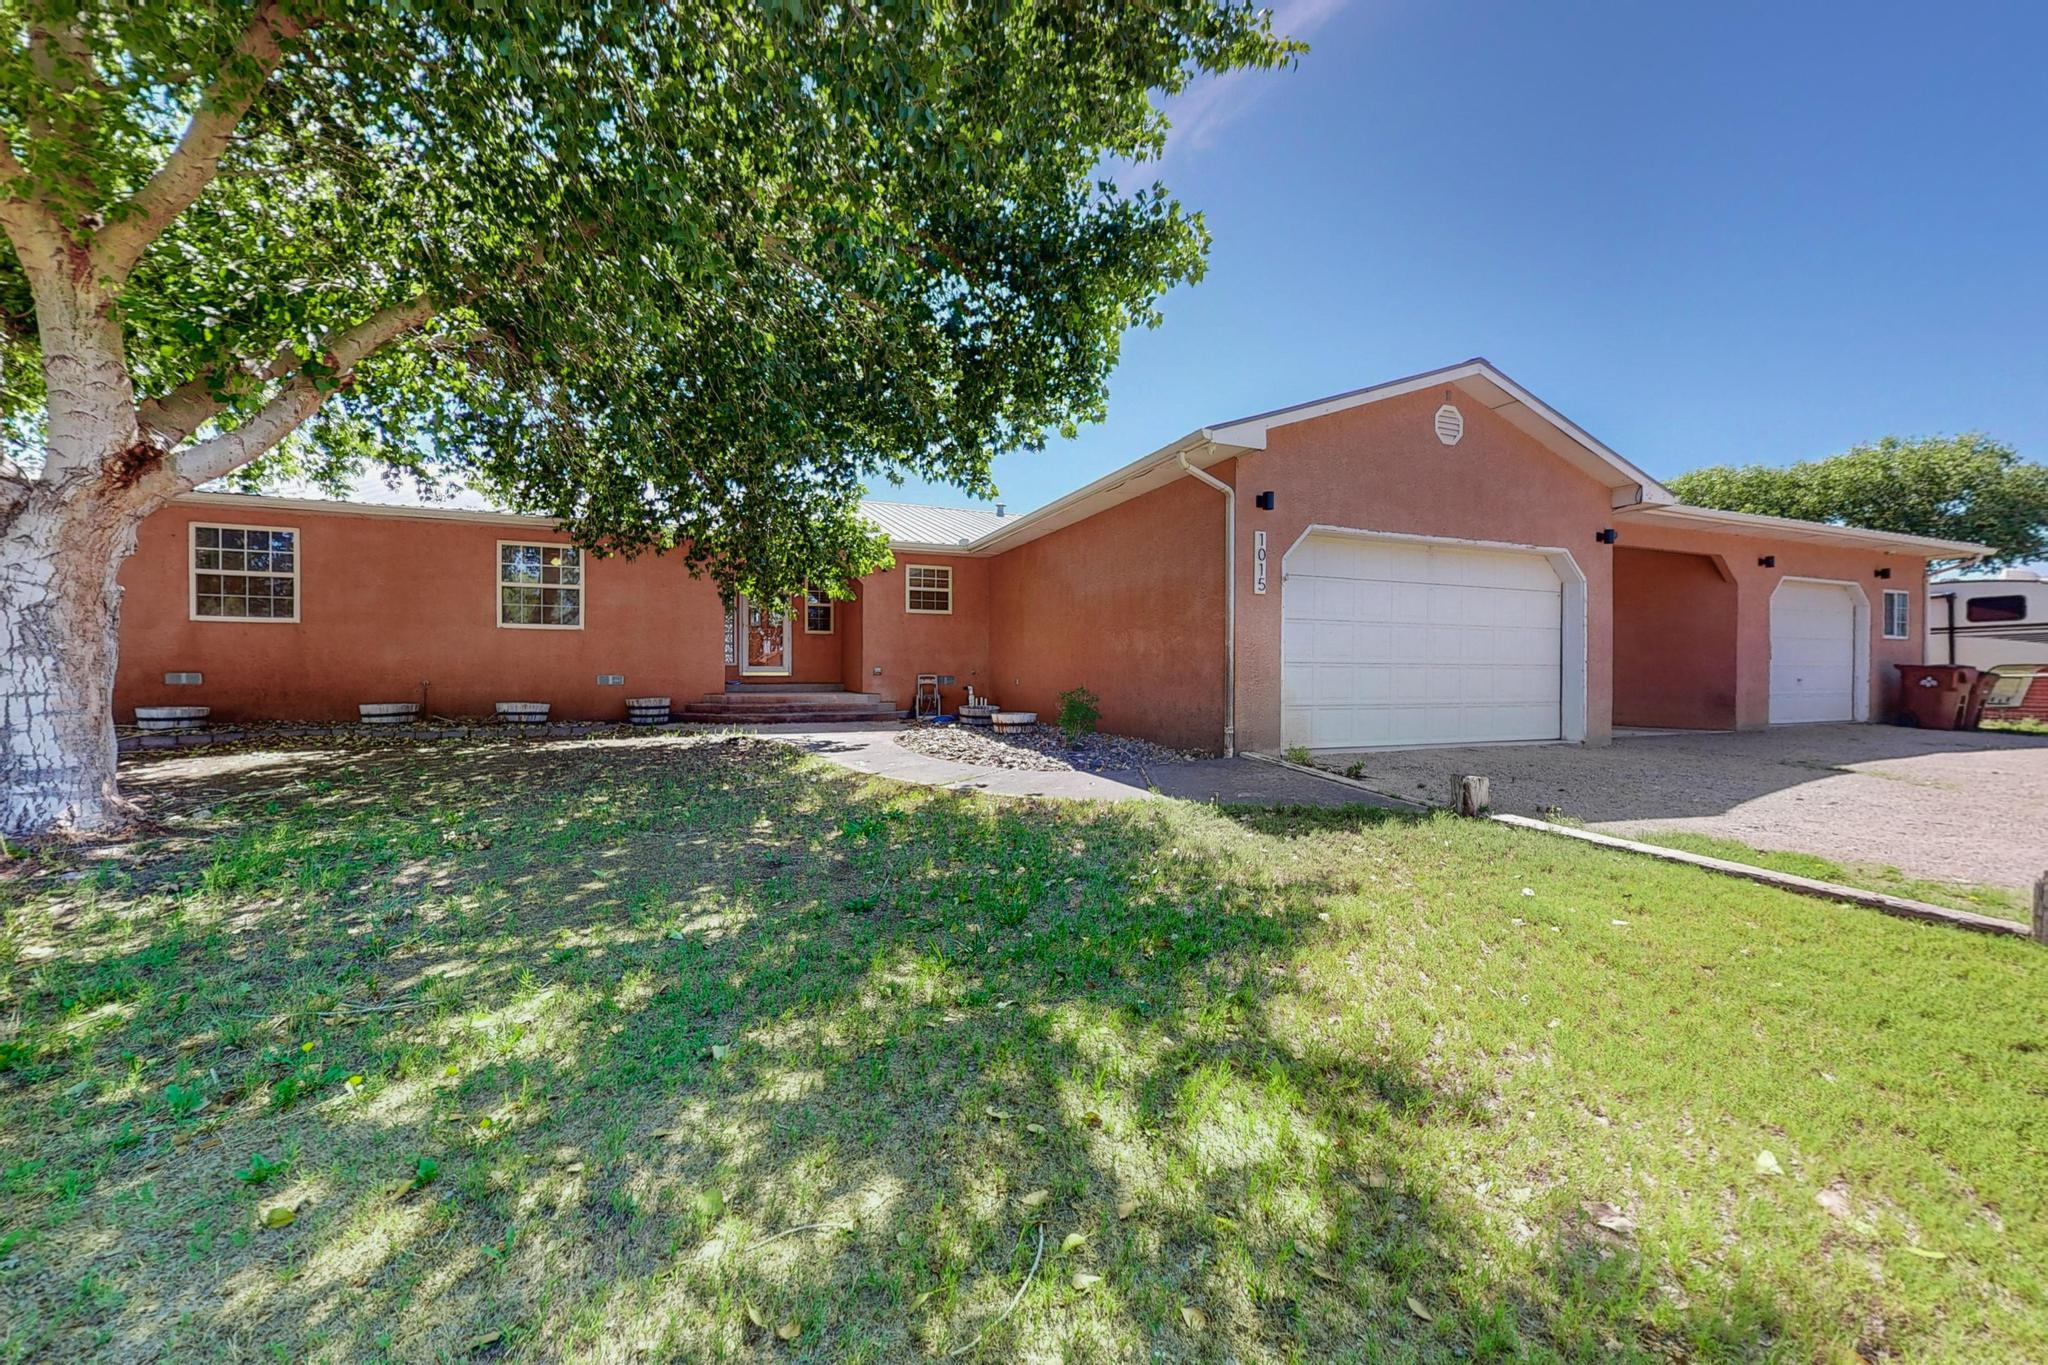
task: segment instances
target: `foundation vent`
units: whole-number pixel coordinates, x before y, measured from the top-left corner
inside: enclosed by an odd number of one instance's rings
[[[203,683],[203,674],[199,672],[168,672],[163,675],[165,685],[174,686],[197,686]]]
[[[1464,420],[1459,409],[1450,403],[1444,403],[1436,412],[1434,418],[1434,431],[1441,443],[1447,446],[1455,446],[1463,436]]]

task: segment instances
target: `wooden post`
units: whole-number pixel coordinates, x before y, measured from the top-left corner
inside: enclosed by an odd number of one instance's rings
[[[2048,872],[2044,872],[2037,880],[2034,886],[2032,913],[2032,933],[2035,940],[2044,945],[2048,945]]]
[[[1458,810],[1461,815],[1471,817],[1483,816],[1490,808],[1490,782],[1486,776],[1466,775],[1461,780],[1458,796]]]

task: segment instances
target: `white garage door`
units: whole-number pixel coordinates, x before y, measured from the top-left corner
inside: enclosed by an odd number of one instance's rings
[[[1558,739],[1562,732],[1562,597],[1560,579],[1542,555],[1314,535],[1290,552],[1283,581],[1282,743],[1320,749]]]
[[[1853,720],[1857,646],[1855,604],[1849,588],[1834,584],[1787,581],[1780,584],[1771,598],[1771,659],[1770,722],[1774,724]]]

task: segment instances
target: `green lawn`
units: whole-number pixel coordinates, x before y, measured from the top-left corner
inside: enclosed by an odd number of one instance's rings
[[[121,850],[57,849],[8,875],[0,1011],[0,1357],[370,1359],[1088,1360],[1879,1359],[2021,1360],[2048,1355],[2048,958],[2036,946],[1927,927],[1477,821],[1335,812],[1237,814],[1179,804],[1019,805],[865,779],[765,743],[666,738],[210,755],[130,767],[161,832]]]
[[[1844,864],[1810,853],[1760,849],[1738,840],[1683,831],[1659,830],[1628,835],[1634,840],[1773,870],[2024,923],[2030,920],[2031,908],[2025,896],[2003,887],[1932,880],[1910,876],[1896,867],[1860,864]]]

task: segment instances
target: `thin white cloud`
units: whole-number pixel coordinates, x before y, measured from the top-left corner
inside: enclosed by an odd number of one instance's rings
[[[1159,161],[1117,164],[1113,177],[1127,190],[1156,179],[1162,165],[1182,154],[1208,150],[1224,130],[1257,104],[1278,78],[1275,72],[1236,70],[1216,76],[1202,76],[1162,106],[1171,124],[1165,157]],[[1270,6],[1273,31],[1284,36],[1307,40],[1352,0],[1277,0]]]

